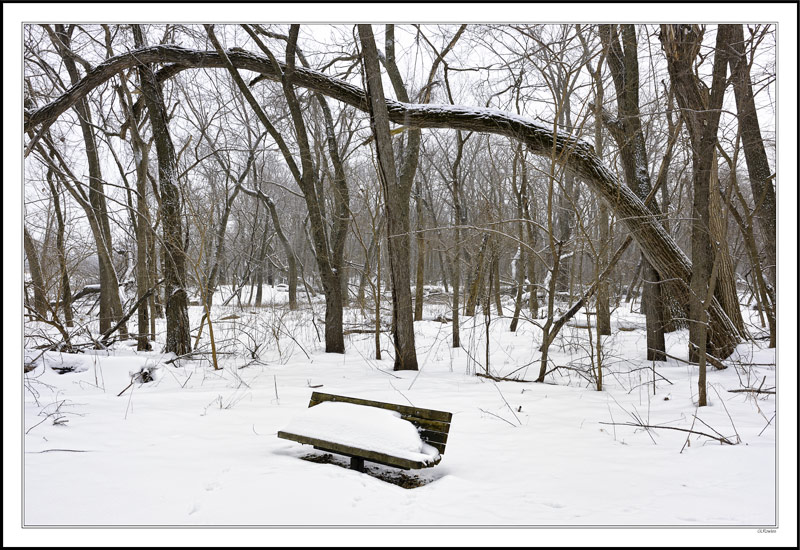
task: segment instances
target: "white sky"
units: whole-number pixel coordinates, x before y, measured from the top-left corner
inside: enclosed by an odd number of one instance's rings
[[[796,210],[797,151],[797,5],[760,3],[732,4],[552,4],[532,3],[502,4],[270,4],[3,4],[4,112],[4,187],[3,194],[4,256],[9,260],[3,276],[4,322],[4,390],[3,525],[4,545],[32,545],[79,546],[135,544],[256,545],[372,545],[415,545],[460,544],[465,546],[532,545],[622,546],[643,544],[759,546],[796,545],[797,395],[787,395],[796,388],[797,220]],[[522,22],[548,23],[778,22],[778,178],[791,184],[778,187],[779,223],[779,381],[783,391],[779,398],[780,529],[777,534],[759,534],[752,530],[700,529],[674,530],[596,529],[410,530],[132,530],[110,533],[105,530],[21,530],[20,433],[21,396],[20,373],[22,338],[22,252],[21,97],[21,23],[44,20],[61,22],[240,22],[331,23],[335,22],[406,23]]]

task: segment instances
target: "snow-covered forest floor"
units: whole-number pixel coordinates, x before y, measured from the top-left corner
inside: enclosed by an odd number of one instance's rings
[[[209,353],[165,364],[171,357],[157,352],[136,352],[134,341],[117,342],[108,350],[70,354],[27,349],[24,356],[36,366],[24,376],[24,524],[29,525],[228,525],[339,526],[345,525],[452,526],[764,526],[776,520],[776,468],[775,394],[730,391],[748,388],[774,389],[776,384],[775,351],[742,342],[724,370],[708,369],[709,407],[696,408],[698,367],[673,359],[657,364],[644,360],[644,318],[623,302],[613,315],[613,335],[604,338],[603,392],[594,389],[590,357],[595,339],[589,341],[585,315],[564,328],[551,350],[554,369],[543,384],[495,380],[475,375],[486,372],[486,324],[483,315],[461,318],[462,349],[451,348],[451,324],[432,320],[448,311],[448,305],[427,304],[423,321],[415,323],[420,372],[393,372],[389,338],[382,336],[383,360],[374,360],[374,334],[356,333],[346,336],[346,355],[324,354],[321,303],[290,313],[276,292],[266,307],[215,306],[212,314],[221,370],[212,369]],[[313,390],[453,412],[450,435],[442,462],[434,468],[407,472],[368,463],[367,474],[347,469],[344,458],[329,460],[311,447],[277,438],[275,434],[306,408]],[[541,330],[523,321],[515,334],[509,331],[510,319],[492,314],[489,325],[489,371],[494,377],[537,378]],[[684,330],[667,335],[668,354],[686,360],[688,333]],[[359,309],[346,310],[346,327],[367,324]],[[153,382],[128,384],[143,367],[153,374]],[[199,326],[203,308],[191,307],[192,328]],[[209,348],[205,330],[200,349]]]

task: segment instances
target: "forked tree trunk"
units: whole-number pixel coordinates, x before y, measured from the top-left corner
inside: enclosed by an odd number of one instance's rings
[[[363,53],[363,62],[367,81],[371,126],[376,145],[380,177],[384,192],[387,223],[389,265],[393,292],[393,330],[395,349],[394,370],[418,370],[415,346],[410,287],[410,239],[409,206],[411,186],[414,174],[397,174],[389,127],[389,119],[382,83],[377,51],[370,25],[358,25]],[[418,148],[418,137],[413,148]],[[416,150],[408,153],[416,155]]]
[[[167,115],[161,88],[151,68],[145,65],[139,65],[142,94],[148,109],[158,160],[158,167],[161,201],[165,267],[164,269],[167,328],[165,352],[183,355],[191,351],[190,330],[188,315],[188,294],[186,288],[186,257],[183,246],[183,226],[181,218],[181,201],[177,178],[177,167],[175,151],[168,128]],[[133,31],[137,46],[143,46],[144,37],[141,28],[134,24]]]
[[[703,370],[706,350],[715,355],[716,349],[707,345],[707,313],[706,297],[711,281],[714,253],[710,223],[710,196],[718,128],[725,86],[727,58],[724,49],[728,25],[720,25],[717,34],[717,47],[714,60],[710,95],[694,73],[694,61],[699,53],[702,40],[702,31],[697,25],[662,25],[660,38],[667,58],[669,75],[676,91],[676,96],[687,124],[692,150],[693,184],[692,235],[691,239],[693,268],[690,279],[690,334],[689,357],[691,361],[703,360],[701,371]],[[738,334],[736,327],[732,325],[733,333]]]
[[[648,169],[646,144],[641,124],[639,104],[639,76],[637,42],[634,25],[622,25],[620,38],[615,25],[604,25],[600,27],[603,41],[607,48],[607,60],[615,84],[618,114],[616,119],[605,118],[605,123],[619,147],[621,160],[627,184],[642,201],[646,198],[652,188]],[[662,289],[658,272],[647,259],[643,257],[643,290],[642,303],[646,319],[647,345],[646,355],[648,360],[666,361],[665,346]],[[657,214],[660,210],[654,201],[651,207],[652,214]]]

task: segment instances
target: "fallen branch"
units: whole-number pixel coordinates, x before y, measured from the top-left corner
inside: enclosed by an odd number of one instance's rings
[[[719,360],[708,354],[706,354],[706,358],[708,362],[718,370],[724,370],[728,368],[727,365],[725,365]],[[666,357],[676,360],[685,364],[698,365],[698,364],[666,353],[661,351]]]
[[[721,360],[706,352],[706,360],[713,366],[719,370],[724,370],[728,368],[727,365],[724,365]],[[696,350],[698,349],[696,345],[690,342],[690,346]]]
[[[506,381],[526,383],[533,383],[533,381],[518,378],[502,377],[497,377],[492,375],[480,373],[476,373],[476,376],[490,379],[494,381]]]
[[[730,393],[756,393],[771,394],[775,394],[774,388],[770,389],[763,390],[755,388],[742,388],[744,389],[726,390]]]
[[[630,423],[612,423],[600,422],[600,424],[617,426],[615,425],[638,427],[648,429],[666,429],[690,433],[704,436],[718,441],[723,444],[734,445],[731,441],[724,437],[717,437],[706,433],[693,430],[668,426],[656,426],[644,424]]]
[[[77,452],[81,453],[86,452],[93,452],[88,450],[66,449],[47,449],[40,451],[26,451],[26,454],[37,454],[49,452]]]
[[[368,329],[349,329],[343,331],[343,335],[356,334],[374,334],[376,329],[370,328]],[[379,332],[384,333],[388,331],[385,329],[381,329]]]

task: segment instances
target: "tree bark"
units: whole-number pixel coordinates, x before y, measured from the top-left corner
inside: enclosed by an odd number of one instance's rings
[[[489,239],[489,235],[485,234],[482,240],[474,267],[474,271],[470,280],[471,282],[465,310],[465,316],[474,316],[477,305],[480,298],[485,268],[486,251]]]

